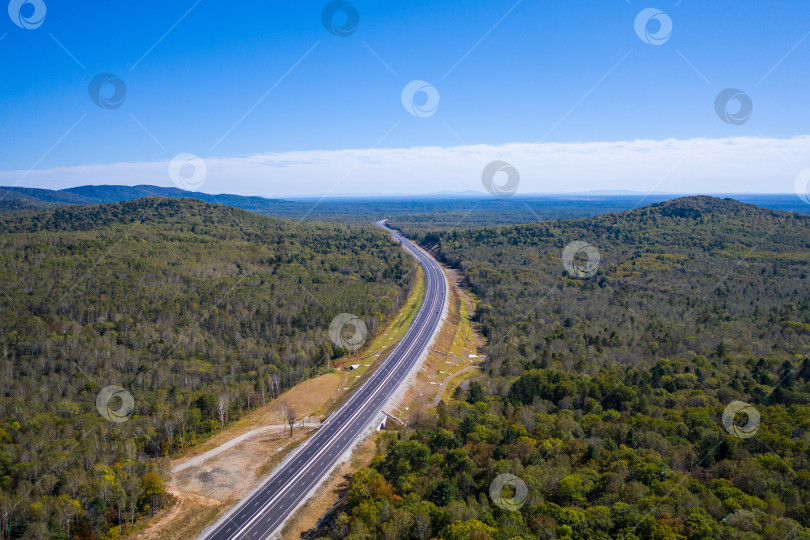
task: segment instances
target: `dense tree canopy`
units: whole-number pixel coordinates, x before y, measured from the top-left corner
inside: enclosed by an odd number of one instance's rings
[[[413,279],[415,263],[382,231],[371,226],[295,224],[192,200],[148,198],[126,203],[65,208],[54,211],[0,214],[0,442],[0,538],[40,534],[96,536],[164,505],[164,470],[158,458],[192,444],[292,385],[324,368],[327,360],[345,354],[328,338],[330,319],[345,311],[362,317],[372,333],[402,305]],[[134,411],[124,411],[123,423],[106,420],[95,404],[102,388],[117,385],[133,396]],[[107,407],[114,412],[123,410],[122,394],[115,394]]]
[[[769,211],[728,200],[692,197],[592,219],[428,233],[421,238],[445,260],[461,269],[481,301],[476,314],[489,341],[486,372],[434,413],[418,415],[406,429],[382,439],[370,470],[354,477],[351,490],[357,494],[336,519],[332,535],[339,538],[588,539],[780,539],[810,537],[810,290],[810,217]],[[574,241],[586,241],[600,250],[601,262],[594,275],[584,280],[567,273],[560,259],[565,246]],[[488,489],[499,474],[514,474],[528,489],[519,509],[497,506]],[[723,412],[735,400],[751,405],[729,425],[723,423]],[[759,413],[759,427],[741,438],[739,430]]]

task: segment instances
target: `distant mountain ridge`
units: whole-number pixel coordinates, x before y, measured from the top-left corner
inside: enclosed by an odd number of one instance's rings
[[[434,229],[525,223],[555,219],[577,219],[633,209],[683,197],[667,195],[588,194],[557,196],[541,196],[495,197],[489,194],[476,196],[471,192],[457,195],[437,193],[406,197],[389,197],[379,196],[345,198],[341,197],[278,199],[230,194],[214,195],[175,188],[146,185],[129,186],[117,185],[87,185],[60,190],[18,187],[0,187],[0,211],[33,211],[131,201],[148,197],[159,197],[172,199],[185,198],[233,207],[259,214],[290,220],[307,220],[364,223],[371,222],[383,216],[395,219],[399,225],[412,232],[416,229],[424,231],[427,225]],[[722,196],[768,209],[810,214],[810,206],[798,197],[784,194],[731,194]],[[694,214],[695,210],[676,210]]]
[[[64,205],[99,204],[122,202],[152,196],[178,198],[182,197],[200,200],[205,202],[222,204],[260,213],[272,211],[280,206],[295,205],[293,202],[254,196],[244,196],[228,194],[215,195],[150,185],[125,186],[111,185],[89,185],[59,190],[0,186],[0,210],[25,209],[46,209]]]

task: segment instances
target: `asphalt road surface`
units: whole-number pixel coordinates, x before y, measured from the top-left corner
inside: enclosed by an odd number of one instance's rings
[[[206,540],[244,539],[257,540],[271,537],[313,488],[332,468],[379,414],[383,406],[405,380],[411,369],[425,350],[441,319],[447,284],[441,269],[435,261],[396,232],[386,228],[384,219],[376,224],[390,231],[393,237],[418,260],[426,274],[426,293],[424,302],[409,330],[393,351],[376,371],[339,410],[331,415],[316,434],[305,442],[298,454],[275,471],[262,487],[240,503],[238,507],[198,538]]]

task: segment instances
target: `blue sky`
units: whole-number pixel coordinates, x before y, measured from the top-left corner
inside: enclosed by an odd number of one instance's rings
[[[0,175],[3,184],[52,187],[91,183],[171,183],[168,175],[157,172],[179,153],[190,153],[213,165],[202,191],[239,191],[264,195],[480,189],[480,179],[464,183],[487,163],[472,163],[462,179],[447,171],[429,175],[438,165],[407,171],[408,159],[393,160],[385,153],[366,154],[359,166],[340,153],[344,150],[431,149],[438,160],[469,155],[483,161],[519,144],[594,143],[585,154],[608,142],[691,140],[705,161],[705,139],[746,141],[741,156],[767,146],[767,156],[784,169],[777,181],[767,173],[778,165],[768,162],[754,172],[747,166],[712,185],[710,176],[696,184],[710,191],[734,191],[733,179],[739,175],[738,191],[791,191],[793,178],[810,164],[805,158],[810,117],[807,88],[810,81],[810,13],[805,0],[770,2],[750,0],[640,2],[636,0],[437,2],[351,2],[360,23],[349,37],[336,37],[321,24],[325,2],[246,1],[230,5],[210,0],[79,2],[40,0],[48,9],[43,23],[36,29],[18,28],[9,16],[0,22],[1,116]],[[600,158],[600,167],[619,168],[600,178],[599,167],[567,177],[563,164],[554,169],[555,178],[531,185],[531,191],[559,191],[559,184],[598,189],[672,189],[687,182],[695,170],[727,167],[734,154],[710,163],[691,162],[689,150],[672,162],[687,162],[682,171],[653,173],[623,154],[613,163]],[[749,120],[737,126],[721,121],[715,110],[715,98],[725,88],[737,88],[749,96],[754,108]],[[435,114],[420,119],[403,108],[402,89],[413,80],[427,81],[441,97]],[[96,105],[88,94],[89,81],[102,72],[116,75],[127,85],[123,105],[110,111]],[[672,35],[661,45],[646,44],[633,29],[638,13],[653,6],[672,20]],[[228,172],[228,161],[270,155],[275,157],[239,178]],[[335,176],[316,183],[289,164],[322,165]],[[521,172],[527,184],[542,176],[542,161],[528,160]],[[392,185],[391,179],[412,177],[407,189]],[[640,161],[650,154],[651,143],[637,150]],[[22,5],[22,17],[32,17],[34,4]],[[658,23],[653,21],[646,28],[655,35]]]

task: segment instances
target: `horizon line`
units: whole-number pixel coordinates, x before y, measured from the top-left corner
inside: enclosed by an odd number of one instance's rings
[[[647,197],[734,196],[788,196],[793,195],[802,200],[794,191],[712,191],[700,192],[694,191],[672,192],[657,191],[649,192],[630,190],[598,190],[515,193],[508,196],[497,196],[485,191],[468,190],[464,191],[444,191],[401,193],[372,192],[320,194],[287,194],[269,197],[268,196],[233,192],[221,192],[193,191],[173,186],[163,186],[155,184],[83,184],[59,189],[31,186],[0,186],[0,190],[16,191],[33,190],[41,190],[53,192],[61,192],[90,187],[129,188],[145,187],[176,191],[191,194],[199,194],[214,197],[223,196],[254,197],[267,200],[288,199],[294,200],[315,199],[389,198],[407,198],[412,197],[427,198],[431,197],[444,198],[490,198],[505,201],[533,197],[580,197],[584,196],[605,197],[618,197],[641,196]]]

